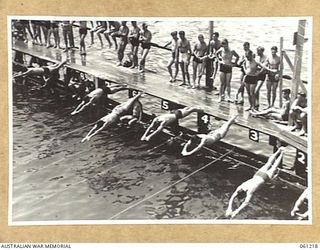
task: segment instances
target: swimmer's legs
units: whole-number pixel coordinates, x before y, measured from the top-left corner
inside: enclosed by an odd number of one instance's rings
[[[219,132],[221,136],[221,138],[225,137],[230,127],[235,121],[238,115],[236,115],[231,118],[218,129],[217,132]]]

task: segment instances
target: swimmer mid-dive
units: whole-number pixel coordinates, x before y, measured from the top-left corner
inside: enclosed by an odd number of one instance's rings
[[[29,76],[43,76],[47,78],[48,78],[52,75],[56,74],[62,66],[64,66],[67,62],[67,60],[62,61],[62,62],[54,64],[55,65],[44,66],[36,68],[37,67],[29,68],[26,72],[22,72],[21,74],[19,74],[12,77],[14,78]]]
[[[258,170],[252,178],[246,181],[240,185],[232,195],[230,199],[228,207],[226,211],[226,217],[234,218],[242,209],[248,205],[255,191],[263,185],[263,184],[276,177],[278,173],[278,167],[280,166],[283,156],[284,147],[280,147],[275,153],[270,156],[266,164]],[[237,209],[233,210],[233,203],[236,196],[239,199],[246,199],[242,203]]]
[[[86,140],[90,141],[89,140],[100,131],[114,123],[118,121],[124,113],[128,112],[138,100],[142,94],[143,93],[139,93],[125,102],[116,106],[112,111],[111,113],[110,113],[98,120],[94,126],[87,135],[83,138],[81,142],[85,142]]]
[[[218,141],[225,137],[230,127],[235,121],[238,115],[235,115],[219,128],[206,134],[201,134],[195,135],[185,144],[183,149],[181,153],[184,156],[188,156],[198,151],[203,147],[212,145]],[[198,144],[198,146],[197,146],[191,150],[190,149],[190,148],[192,144]]]
[[[92,105],[95,105],[103,101],[103,98],[105,101],[108,97],[108,94],[113,94],[119,91],[124,90],[128,90],[127,85],[121,84],[117,84],[119,85],[107,86],[101,86],[101,87],[94,90],[84,97],[82,101],[71,114],[72,116],[81,112],[85,109]]]
[[[165,126],[169,125],[173,123],[178,122],[178,120],[187,116],[194,112],[202,112],[204,111],[200,108],[195,107],[189,108],[190,107],[186,107],[181,109],[177,109],[174,113],[168,114],[164,114],[154,118],[152,122],[144,134],[141,138],[141,140],[149,141],[151,138],[163,130]]]
[[[138,100],[136,100],[133,104],[129,114],[123,115],[120,119],[121,122],[127,122],[127,123],[130,127],[134,124],[140,121],[141,121],[143,112],[143,108],[142,103]]]

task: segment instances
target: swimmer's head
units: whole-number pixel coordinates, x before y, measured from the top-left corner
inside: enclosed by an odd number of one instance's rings
[[[221,43],[222,46],[228,46],[228,40],[227,39],[223,39]]]
[[[246,57],[249,61],[250,60],[253,58],[253,52],[250,50],[249,49],[246,53]]]
[[[247,194],[244,190],[240,190],[239,192],[238,190],[237,197],[239,200],[244,199],[247,195]]]
[[[258,46],[257,49],[257,53],[258,55],[262,55],[264,51],[264,47]]]
[[[173,37],[177,37],[178,32],[177,31],[173,31],[172,33],[171,31],[171,36]]]
[[[287,88],[285,89],[283,89],[282,92],[283,96],[289,96],[291,92],[291,90]]]
[[[137,21],[131,21],[132,26],[137,26]]]
[[[183,114],[182,114],[181,110],[175,110],[174,113],[177,119],[179,119],[183,118]]]
[[[278,50],[277,46],[273,46],[272,48],[271,46],[271,52],[272,54],[276,54]]]
[[[306,98],[306,93],[302,92],[298,92],[297,97],[300,98],[304,98],[302,99]]]
[[[181,37],[185,37],[185,32],[183,31],[179,31],[179,36]]]
[[[213,38],[216,39],[220,38],[219,37],[219,32],[214,32],[213,34]]]
[[[244,42],[243,47],[246,51],[247,50],[250,48],[250,43],[248,42]]]
[[[147,22],[146,24],[145,21],[142,25],[142,27],[145,31],[148,27]]]
[[[198,40],[201,42],[205,41],[204,40],[204,36],[201,34],[198,35]]]
[[[121,21],[122,26],[126,26],[127,21]]]

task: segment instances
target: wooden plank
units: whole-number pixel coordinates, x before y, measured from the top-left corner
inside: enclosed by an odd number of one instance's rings
[[[72,62],[68,67],[90,74],[102,79],[118,83],[126,83],[132,88],[162,99],[168,99],[172,102],[180,104],[184,106],[201,106],[205,112],[216,118],[223,120],[228,120],[231,114],[239,114],[236,124],[244,128],[257,130],[265,134],[274,136],[300,150],[307,153],[306,142],[302,143],[293,139],[296,135],[287,136],[282,134],[282,129],[276,125],[264,119],[252,118],[248,112],[244,112],[229,103],[218,103],[217,99],[214,94],[201,91],[197,91],[184,88],[181,88],[166,84],[168,81],[167,77],[160,75],[151,73],[142,75],[136,71],[122,67],[118,67],[111,63],[96,55],[87,56],[86,67]],[[58,62],[53,56],[62,51],[50,48],[50,53],[46,51],[49,50],[40,46],[30,47],[23,43],[16,43],[13,49],[49,61]],[[80,55],[74,53],[75,58],[74,61],[79,61]]]
[[[283,103],[282,97],[283,83],[283,52],[284,54],[283,49],[283,37],[280,37],[280,64],[279,81],[279,106],[282,107]]]
[[[289,66],[293,73],[294,70],[294,67],[290,59],[286,53],[287,52],[283,51],[283,55],[287,62]]]

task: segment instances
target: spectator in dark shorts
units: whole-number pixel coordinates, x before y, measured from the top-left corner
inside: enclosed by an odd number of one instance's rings
[[[284,89],[282,90],[283,100],[283,104],[281,108],[280,109],[273,107],[271,107],[265,110],[255,112],[255,110],[251,110],[250,112],[253,117],[264,117],[274,119],[278,121],[281,121],[288,122],[289,117],[290,105],[290,93],[291,93],[290,89]]]
[[[263,54],[264,52],[264,48],[260,46],[257,49],[257,54],[258,58],[256,60],[260,67],[261,68],[257,75],[257,84],[255,90],[255,95],[256,99],[255,104],[255,110],[258,110],[260,105],[259,101],[259,97],[260,89],[265,81],[266,80],[267,70],[260,66],[263,65],[266,63],[267,57]]]
[[[68,52],[69,47],[73,47],[72,45],[73,41],[72,30],[72,23],[71,25],[70,21],[62,21],[62,31],[65,44],[65,48],[64,48],[63,52]]]
[[[256,97],[255,96],[255,90],[257,82],[258,66],[258,64],[253,57],[253,55],[252,51],[248,51],[246,55],[246,57],[242,65],[244,73],[243,81],[245,85],[247,91],[249,103],[250,103],[250,107],[246,110],[254,110]]]
[[[193,53],[193,84],[192,88],[199,88],[200,86],[200,81],[204,71],[205,61],[207,57],[207,45],[204,40],[204,37],[201,33],[198,37],[199,42],[194,46]],[[197,79],[197,83],[196,81]]]
[[[210,42],[209,47],[209,57],[208,57],[211,61],[212,76],[211,77],[214,83],[214,81],[218,70],[219,62],[218,58],[216,57],[216,53],[221,47],[221,42],[219,39],[219,33],[214,31],[212,39]],[[216,87],[213,88],[216,89]]]
[[[142,50],[142,56],[139,65],[139,70],[142,74],[144,72],[145,68],[145,66],[146,58],[148,54],[151,47],[150,43],[152,38],[152,34],[151,33],[148,29],[148,25],[145,23],[143,23],[142,26],[142,30],[140,34],[140,38]]]
[[[120,41],[118,51],[118,58],[119,62],[117,63],[117,67],[118,66],[122,65],[122,61],[124,56],[124,52],[126,47],[128,43],[128,39],[129,29],[126,24],[126,21],[122,21],[121,24],[122,24],[119,30],[119,31],[113,33],[111,37],[116,36],[120,38]]]
[[[114,35],[113,37],[112,34],[118,32],[120,28],[121,25],[120,22],[116,21],[110,21],[108,22],[109,24],[109,30],[105,31],[104,34],[107,40],[110,41],[109,35],[110,36],[111,36],[114,42],[115,46],[115,50],[118,50],[117,37],[119,36]]]
[[[245,73],[242,66],[241,71],[240,82],[240,87],[239,87],[236,95],[235,102],[237,104],[243,104],[244,102],[244,94],[245,84],[243,80]],[[251,51],[250,48],[250,44],[249,42],[245,42],[243,45],[244,53],[239,63],[240,67],[243,64],[246,59],[246,57],[249,51]],[[239,95],[240,93],[241,98],[240,100],[238,99]],[[254,55],[253,56],[254,58]]]
[[[138,57],[137,52],[138,54],[139,43],[140,29],[137,25],[137,21],[133,21],[131,22],[132,26],[129,36],[128,36],[130,44],[131,44],[131,50],[128,54],[128,56],[132,64],[130,68],[134,68],[138,66]]]
[[[221,43],[222,47],[218,50],[216,54],[219,59],[220,63],[219,69],[220,71],[220,81],[219,98],[218,102],[224,101],[225,97],[225,91],[227,88],[227,95],[228,93],[227,101],[231,101],[231,85],[230,87],[232,76],[232,68],[236,65],[237,65],[239,58],[239,56],[234,50],[230,49],[229,44],[227,39],[223,39]],[[235,57],[235,62],[233,62],[233,57]]]

